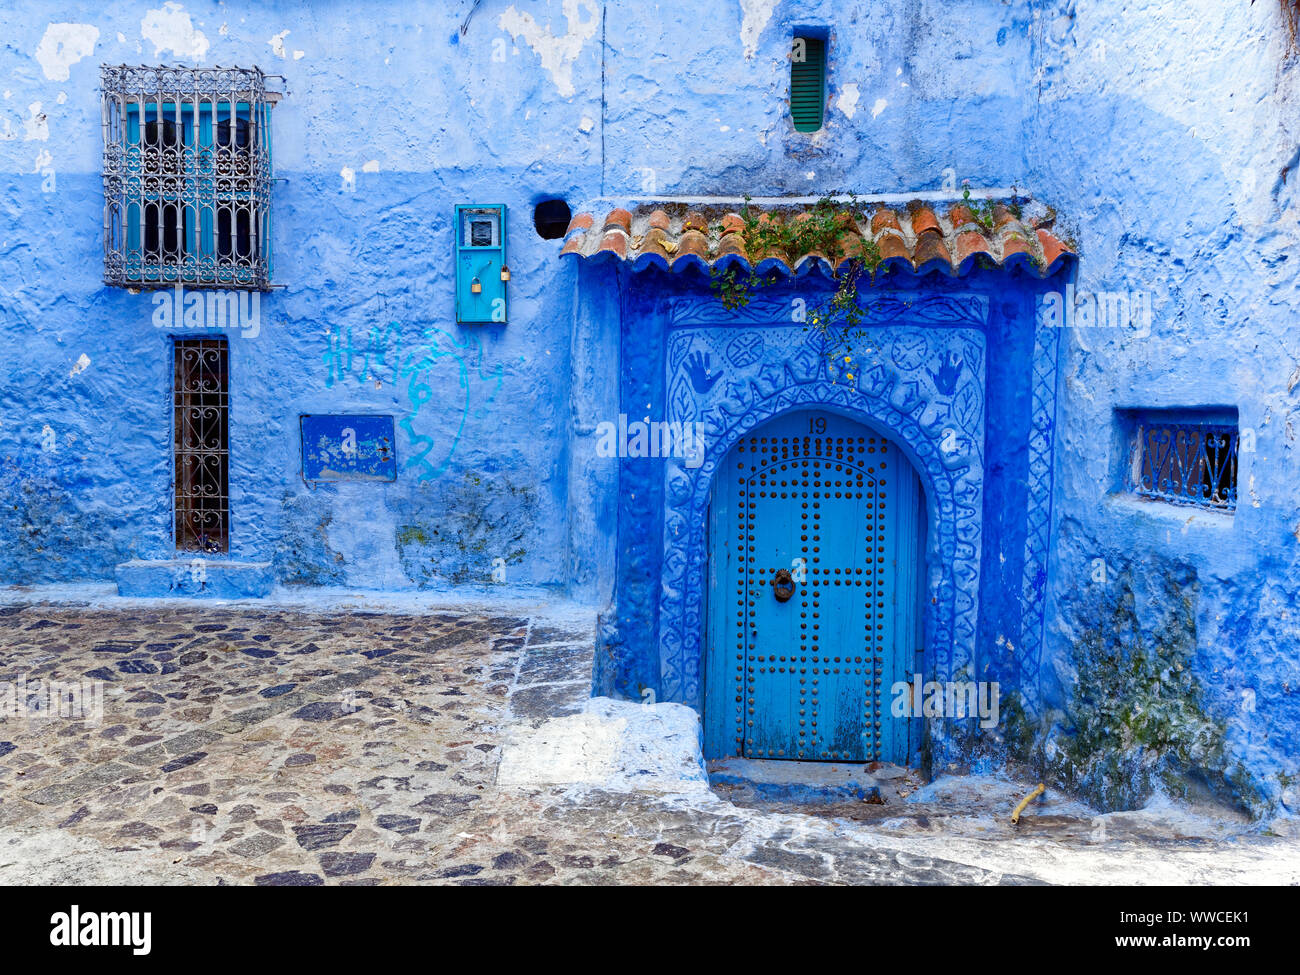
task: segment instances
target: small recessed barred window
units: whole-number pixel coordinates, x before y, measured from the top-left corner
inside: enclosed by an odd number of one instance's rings
[[[1129,486],[1137,495],[1173,503],[1193,505],[1229,511],[1235,509],[1237,496],[1238,443],[1239,435],[1237,422],[1184,414],[1149,414],[1133,418],[1131,424]]]
[[[229,430],[229,372],[228,345],[224,339],[176,339],[174,351],[174,509],[175,541],[177,550],[215,553],[228,551],[229,528],[228,491]]]
[[[266,290],[270,285],[271,94],[266,91],[265,76],[257,69],[102,66],[105,282],[128,287],[187,286]]]

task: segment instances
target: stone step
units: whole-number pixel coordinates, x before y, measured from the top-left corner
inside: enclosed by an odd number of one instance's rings
[[[197,557],[189,559],[157,560],[133,560],[116,565],[115,572],[119,597],[200,597],[225,599],[260,598],[271,594],[274,582],[274,574],[271,562],[240,562],[218,559]]]

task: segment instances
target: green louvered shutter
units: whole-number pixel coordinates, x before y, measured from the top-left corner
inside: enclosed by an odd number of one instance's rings
[[[812,132],[821,128],[823,121],[825,71],[825,42],[821,38],[794,38],[792,50],[790,98],[792,116],[796,130],[802,132]],[[798,57],[802,46],[803,58]]]

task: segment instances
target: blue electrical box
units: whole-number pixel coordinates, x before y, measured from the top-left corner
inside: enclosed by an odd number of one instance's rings
[[[397,473],[394,433],[394,418],[390,415],[301,415],[300,420],[302,447],[302,477],[309,481],[396,481]]]
[[[507,288],[510,274],[506,260],[506,207],[502,205],[474,205],[462,204],[455,207],[456,319],[458,323],[503,324],[507,322]]]

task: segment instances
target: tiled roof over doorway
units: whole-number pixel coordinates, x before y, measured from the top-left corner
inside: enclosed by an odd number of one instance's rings
[[[919,200],[901,207],[867,206],[868,220],[854,220],[846,210],[841,217],[845,224],[844,252],[835,262],[836,268],[860,252],[863,240],[874,240],[882,258],[878,271],[897,269],[923,274],[936,271],[952,276],[964,276],[977,266],[1004,268],[1022,267],[1036,277],[1046,277],[1077,257],[1073,249],[1052,233],[1050,219],[1021,220],[1008,204],[994,203],[981,221],[973,207],[962,201],[940,209]],[[723,208],[691,208],[684,204],[658,204],[614,209],[599,219],[591,213],[577,213],[569,225],[562,254],[591,259],[624,260],[637,272],[652,267],[679,272],[693,266],[707,273],[712,268],[803,275],[818,267],[829,272],[832,262],[823,254],[747,253],[743,233],[745,222],[740,213]],[[805,220],[808,207],[787,206],[750,208],[761,212],[760,220]]]

